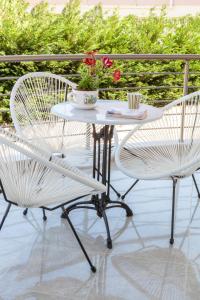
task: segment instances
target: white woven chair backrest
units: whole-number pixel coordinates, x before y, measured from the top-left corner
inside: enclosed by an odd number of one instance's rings
[[[68,90],[69,87],[76,88],[76,84],[58,75],[53,74],[46,72],[32,72],[34,73],[29,73],[19,78],[15,84],[13,88],[11,93],[10,104],[11,115],[16,129],[19,134],[21,129],[29,125],[35,125],[39,122],[45,123],[49,121],[53,122],[58,119],[54,115],[50,113],[52,106],[60,102],[66,101]]]
[[[70,89],[76,89],[76,84],[60,76],[46,72],[38,72],[25,75],[18,79],[14,86],[11,94],[10,105],[11,114],[17,133],[27,139],[31,139],[33,143],[53,153],[55,152],[62,153],[67,156],[70,155],[75,165],[81,166],[83,161],[87,161],[87,155],[91,156],[92,144],[91,140],[92,130],[91,126],[92,125],[74,121],[66,121],[50,113],[52,106],[61,102],[68,101],[67,96]],[[81,163],[77,163],[74,149],[78,149],[80,148],[85,148],[84,157],[81,161]]]
[[[188,173],[194,171],[200,164],[200,90],[174,101],[163,108],[163,117],[156,121],[137,126],[134,130],[130,131],[126,137],[122,141],[116,153],[116,160],[119,166],[123,168],[123,160],[127,162],[130,155],[122,150],[130,147],[136,156],[152,166],[152,170],[157,164],[157,170],[149,178],[149,174],[144,175],[143,178],[150,179],[161,177],[165,177],[181,173]],[[171,162],[171,171],[169,166]]]

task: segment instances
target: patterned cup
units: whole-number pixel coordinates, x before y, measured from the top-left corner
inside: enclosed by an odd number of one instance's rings
[[[85,109],[95,107],[98,97],[98,91],[85,91],[73,90],[68,96],[69,99],[76,108]]]

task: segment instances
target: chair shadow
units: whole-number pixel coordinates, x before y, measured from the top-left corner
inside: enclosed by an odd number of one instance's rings
[[[195,299],[200,292],[200,286],[197,277],[197,270],[192,262],[185,255],[180,249],[172,248],[168,248],[146,249],[144,248],[137,251],[123,255],[116,255],[111,258],[113,265],[122,277],[134,288],[144,294],[144,298],[157,300],[160,299]]]
[[[33,227],[35,234],[30,244],[25,246],[25,249],[21,249],[21,256],[24,250],[23,258],[18,261],[14,266],[9,267],[3,281],[4,283],[8,280],[15,290],[16,299],[28,299],[32,297],[35,299],[68,299],[65,295],[73,296],[72,300],[79,299],[89,299],[122,300],[124,299],[105,295],[104,291],[105,278],[102,278],[102,267],[105,271],[105,266],[108,256],[113,252],[106,248],[105,237],[101,235],[94,238],[89,233],[92,224],[86,220],[82,230],[78,232],[80,238],[86,247],[90,257],[98,269],[96,274],[91,274],[89,267],[65,219],[61,221],[60,225],[49,227],[49,223],[38,223],[37,220],[32,221],[26,218],[28,223]],[[124,232],[132,218],[125,218],[122,228],[113,234],[113,241],[116,241],[119,236]],[[101,285],[101,291],[95,289],[96,284]],[[12,288],[8,294],[13,293]],[[0,289],[4,287],[0,285]],[[8,293],[4,291],[6,296]],[[91,288],[94,289],[91,293]]]

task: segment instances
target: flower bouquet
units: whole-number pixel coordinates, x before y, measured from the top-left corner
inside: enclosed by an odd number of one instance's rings
[[[86,57],[83,59],[83,63],[80,67],[79,70],[81,78],[76,90],[73,91],[73,102],[75,107],[85,109],[92,109],[95,105],[98,98],[98,93],[99,85],[102,79],[106,76],[112,76],[114,82],[120,81],[121,74],[119,69],[113,69],[114,62],[107,56],[102,56],[101,60],[97,60],[96,57],[97,51],[91,51],[86,53]]]

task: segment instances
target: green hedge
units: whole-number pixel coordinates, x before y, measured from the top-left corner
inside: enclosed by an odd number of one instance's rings
[[[200,15],[175,18],[167,18],[164,8],[158,17],[152,10],[147,18],[139,18],[133,15],[129,15],[121,18],[116,10],[112,15],[103,12],[100,4],[82,15],[80,12],[80,4],[78,0],[73,0],[68,3],[61,14],[56,14],[49,9],[48,4],[44,2],[38,5],[28,13],[28,4],[22,0],[0,0],[0,55],[23,54],[51,54],[82,53],[88,50],[95,49],[99,49],[99,53],[146,53],[181,54],[200,53]],[[183,75],[142,75],[138,72],[152,71],[159,72],[172,71],[181,72],[183,69],[183,62],[178,61],[174,62],[122,61],[116,61],[115,64],[125,73],[139,73],[135,75],[124,75],[116,87],[127,87],[126,91],[102,93],[102,97],[117,98],[125,98],[128,87],[136,87],[152,85],[183,85]],[[20,76],[28,72],[48,70],[55,73],[64,74],[69,74],[76,73],[79,63],[65,62],[47,62],[43,63],[0,63],[0,77],[9,76]],[[160,105],[163,105],[163,99],[172,99],[176,98],[182,94],[182,89],[171,89],[156,90],[150,89],[143,92],[149,102],[155,103],[154,99],[160,99]],[[0,109],[5,111],[2,115],[1,121],[8,122],[9,118],[8,110],[9,97],[0,96]],[[5,93],[9,92],[13,85],[14,81],[0,81],[0,93]],[[200,85],[199,75],[191,75],[190,80],[190,85]],[[199,71],[200,62],[192,62],[190,68],[194,71]],[[108,80],[102,83],[102,87],[111,87],[115,84]]]

